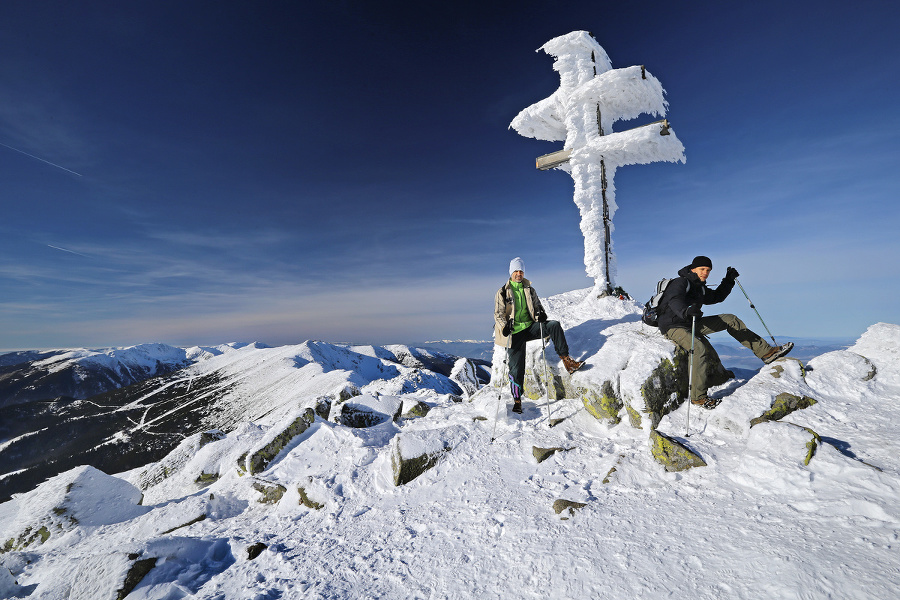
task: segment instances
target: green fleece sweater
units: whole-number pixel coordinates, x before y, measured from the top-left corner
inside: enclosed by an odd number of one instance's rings
[[[514,301],[514,321],[512,333],[517,333],[530,327],[533,322],[527,308],[523,283],[510,280],[509,285],[513,291]]]

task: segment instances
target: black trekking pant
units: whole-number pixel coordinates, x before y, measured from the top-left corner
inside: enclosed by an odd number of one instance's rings
[[[508,352],[509,370],[513,398],[518,399],[522,396],[524,388],[526,342],[540,339],[542,330],[545,337],[550,337],[557,353],[560,357],[568,355],[569,351],[564,332],[558,321],[548,321],[543,323],[534,322],[530,327],[512,335]]]

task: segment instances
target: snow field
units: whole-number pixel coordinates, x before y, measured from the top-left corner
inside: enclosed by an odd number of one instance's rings
[[[432,388],[397,394],[393,378],[366,382],[359,403],[409,406],[422,401],[431,407],[426,417],[385,421],[360,430],[318,418],[258,475],[240,474],[237,461],[291,423],[303,401],[311,406],[326,387],[308,373],[285,375],[285,371],[343,372],[343,381],[381,374],[372,362],[322,346],[246,350],[247,362],[223,355],[204,361],[229,360],[243,379],[229,394],[247,390],[285,402],[278,417],[269,402],[261,423],[244,422],[222,439],[199,446],[189,438],[169,456],[183,452],[173,473],[140,495],[123,481],[139,482],[139,469],[114,479],[82,466],[0,507],[4,539],[63,507],[81,516],[76,525],[38,545],[0,555],[17,584],[0,575],[3,593],[43,598],[114,597],[136,556],[157,562],[128,598],[608,598],[664,596],[680,598],[892,598],[896,588],[900,525],[896,398],[900,396],[900,326],[877,324],[852,349],[824,354],[805,365],[786,359],[712,391],[724,401],[714,412],[691,407],[690,437],[684,437],[686,405],[664,417],[658,429],[698,451],[709,466],[670,473],[652,458],[646,431],[622,422],[615,426],[593,419],[576,397],[549,401],[558,425],[549,427],[546,398],[525,401],[523,415],[512,415],[508,388],[486,386],[462,403]],[[561,313],[582,344],[611,363],[636,353],[631,309],[616,305],[606,313],[574,296]],[[818,402],[777,422],[731,425],[758,414],[783,392],[811,395]],[[405,485],[394,486],[392,456],[397,450],[411,455],[423,450],[440,454],[436,465]],[[269,505],[254,484],[284,488],[282,497]],[[559,499],[583,503],[585,507],[556,513],[553,505]],[[532,448],[563,448],[538,464]],[[593,363],[583,378],[603,377],[608,367]],[[259,542],[267,547],[251,561],[246,550]],[[196,482],[202,472],[219,476],[209,486]],[[606,346],[618,338],[630,340],[617,352]],[[77,482],[81,500],[65,490]],[[820,436],[807,465],[814,434]],[[645,334],[648,350],[658,342]]]

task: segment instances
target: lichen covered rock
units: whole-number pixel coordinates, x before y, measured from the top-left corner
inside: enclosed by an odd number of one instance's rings
[[[618,424],[621,420],[619,413],[624,406],[624,404],[617,394],[610,381],[604,381],[600,386],[599,390],[595,387],[589,387],[583,390],[582,395],[582,401],[587,411],[598,420],[606,421],[613,425]]]
[[[651,452],[655,459],[663,465],[667,471],[681,471],[700,466],[707,466],[706,462],[699,455],[677,440],[653,429],[650,435]]]
[[[287,491],[285,487],[278,483],[255,479],[252,483],[252,487],[262,494],[261,498],[257,501],[264,504],[274,504],[278,503]]]
[[[761,415],[751,420],[749,425],[752,427],[762,422],[779,420],[791,413],[797,410],[807,408],[817,403],[816,400],[807,396],[800,397],[786,392],[777,395],[771,408]]]

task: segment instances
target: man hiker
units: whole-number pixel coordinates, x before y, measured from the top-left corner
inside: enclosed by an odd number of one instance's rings
[[[522,413],[521,397],[523,392],[525,369],[525,352],[526,342],[541,338],[541,334],[550,338],[568,373],[573,373],[584,364],[571,358],[563,329],[558,321],[549,321],[536,292],[531,286],[531,282],[524,278],[524,261],[517,256],[509,264],[510,279],[497,292],[495,298],[495,343],[506,348],[508,355],[509,374],[514,405],[512,410],[517,413]]]
[[[691,402],[707,409],[714,409],[722,400],[708,398],[707,391],[710,386],[720,385],[734,377],[734,373],[724,369],[719,357],[706,336],[725,330],[736,340],[749,349],[766,364],[786,355],[794,347],[792,342],[773,347],[757,334],[750,330],[737,316],[730,314],[703,316],[700,305],[720,303],[731,293],[739,273],[732,267],[728,267],[724,278],[716,289],[707,288],[706,282],[712,269],[712,262],[707,256],[696,256],[691,263],[678,271],[679,277],[669,282],[659,303],[659,330],[670,340],[686,351],[690,352],[692,344],[692,321],[696,316],[696,336],[694,345]]]

